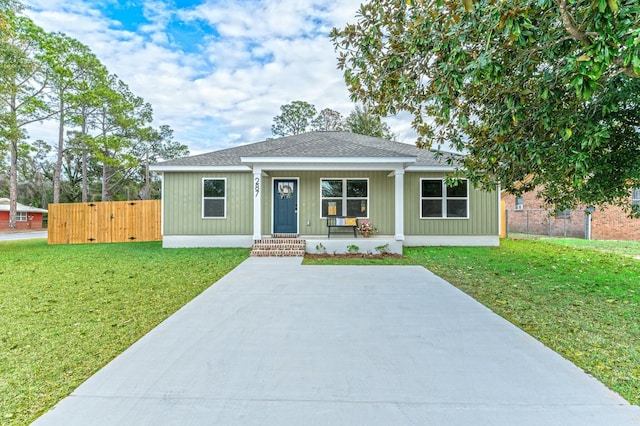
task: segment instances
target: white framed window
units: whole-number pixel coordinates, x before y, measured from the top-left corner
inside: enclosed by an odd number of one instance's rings
[[[27,212],[17,212],[16,215],[16,221],[19,222],[26,222],[27,220]]]
[[[451,218],[457,218],[468,219],[469,215],[469,187],[467,179],[459,180],[457,186],[448,186],[443,179],[427,179],[425,178],[420,180],[420,193],[421,208],[420,217],[424,219]]]
[[[202,218],[226,218],[226,178],[203,178],[202,183]]]
[[[335,215],[364,218],[369,218],[369,181],[365,178],[323,178],[321,181],[321,217],[324,218]]]
[[[516,197],[515,202],[515,210],[521,211],[524,210],[523,198],[521,197]]]
[[[632,205],[635,205],[640,206],[640,188],[634,188],[632,191]]]

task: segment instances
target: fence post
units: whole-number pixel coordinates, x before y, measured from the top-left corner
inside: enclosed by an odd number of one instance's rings
[[[508,238],[509,236],[509,211],[505,209],[504,212],[505,210],[505,237]]]
[[[592,214],[595,210],[595,207],[591,206],[588,206],[585,210],[585,239],[590,240],[591,240],[592,236]]]

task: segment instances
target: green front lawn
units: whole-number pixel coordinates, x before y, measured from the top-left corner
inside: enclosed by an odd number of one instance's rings
[[[68,394],[83,381],[168,316],[220,278],[248,256],[246,249],[162,249],[158,242],[95,245],[47,246],[45,241],[0,242],[0,402],[0,423],[27,424]],[[503,240],[500,248],[407,248],[403,258],[307,259],[304,263],[395,264],[423,265],[519,326],[593,375],[633,403],[640,403],[640,261],[629,256],[583,248],[568,247],[544,240]]]
[[[545,242],[576,248],[584,249],[616,254],[631,257],[640,260],[640,241],[620,241],[598,240],[589,240],[570,238],[544,238]]]
[[[405,249],[405,257],[401,259],[388,258],[380,259],[306,259],[305,264],[347,263],[352,264],[402,264],[423,265],[535,337],[594,376],[634,404],[640,404],[640,261],[632,257],[639,244],[623,244],[581,241],[545,240],[502,240],[500,247],[489,248],[485,247],[426,247]],[[607,245],[626,248],[623,254],[605,251]]]
[[[68,394],[90,376],[159,323],[247,258],[250,251],[242,249],[162,249],[160,242],[92,245],[48,246],[44,240],[0,242],[0,424],[28,424]]]

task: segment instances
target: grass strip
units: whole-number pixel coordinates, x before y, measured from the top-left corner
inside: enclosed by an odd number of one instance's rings
[[[607,253],[611,253],[629,257],[640,260],[640,241],[623,241],[601,240],[590,240],[570,238],[544,238],[543,241],[553,244],[556,244],[581,249],[598,251]]]
[[[43,239],[0,243],[0,392],[0,424],[28,424],[51,407],[99,369],[158,324],[246,259],[249,253],[247,249],[162,249],[160,242],[92,245],[62,245],[48,246]]]
[[[501,247],[426,247],[406,248],[404,258],[308,259],[304,264],[407,264],[424,266],[524,330],[592,375],[633,404],[640,405],[640,261],[628,256],[604,251],[600,245],[595,249],[576,248],[543,240],[501,240]]]

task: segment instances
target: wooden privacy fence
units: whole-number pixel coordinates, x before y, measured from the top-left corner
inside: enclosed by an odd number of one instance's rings
[[[151,200],[141,201],[132,201],[56,204],[49,204],[48,244],[108,243],[115,242],[155,241],[161,239],[161,200]]]

